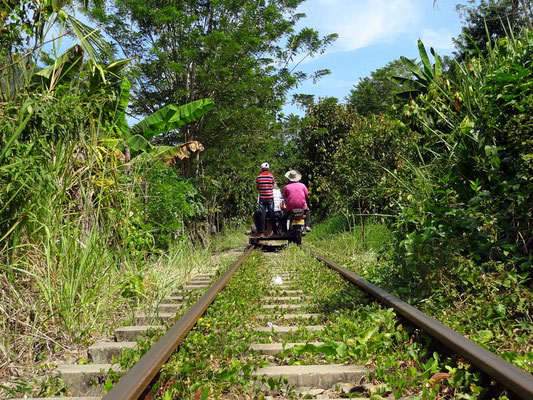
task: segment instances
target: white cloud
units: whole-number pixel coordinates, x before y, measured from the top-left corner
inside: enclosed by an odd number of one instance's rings
[[[392,42],[397,35],[411,31],[418,17],[415,0],[310,0],[302,4],[301,10],[308,15],[304,22],[306,26],[314,26],[321,34],[338,33],[339,37],[331,51],[351,51],[381,42]]]
[[[453,37],[451,33],[446,29],[442,28],[437,31],[430,29],[424,28],[420,38],[426,47],[428,48],[432,47],[436,49],[444,49],[448,50],[454,48],[453,41]]]

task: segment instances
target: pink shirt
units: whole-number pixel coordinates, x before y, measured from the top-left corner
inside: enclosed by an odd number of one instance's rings
[[[302,183],[298,182],[293,182],[285,186],[283,190],[283,197],[285,201],[286,211],[290,211],[293,209],[298,208],[306,210],[308,207],[306,201],[308,194],[308,190],[306,186]]]

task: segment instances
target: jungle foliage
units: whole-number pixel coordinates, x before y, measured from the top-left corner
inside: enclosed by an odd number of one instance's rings
[[[214,105],[211,99],[200,99],[184,105],[170,104],[158,110],[130,129],[126,121],[126,110],[130,101],[129,59],[113,59],[109,46],[96,31],[70,15],[74,3],[50,1],[2,2],[2,46],[0,56],[0,284],[4,301],[0,314],[1,347],[6,360],[0,370],[1,382],[29,362],[44,362],[50,354],[61,351],[71,342],[87,342],[94,333],[108,329],[117,309],[126,309],[148,298],[142,289],[150,277],[145,273],[147,260],[163,262],[175,252],[162,253],[187,237],[186,224],[205,215],[203,200],[193,182],[183,178],[171,164],[204,148],[191,142],[183,146],[155,146],[149,139],[161,129],[167,131],[202,116]],[[62,52],[58,52],[60,38],[74,34],[77,43]],[[50,39],[48,31],[56,30],[60,33],[51,50],[43,47]],[[182,273],[195,264],[189,263],[178,269]],[[135,281],[135,293],[124,288]]]
[[[254,0],[243,3],[230,0],[195,1],[129,0],[102,1],[10,0],[0,4],[0,285],[9,300],[1,312],[18,318],[1,318],[2,340],[11,362],[20,348],[29,348],[25,355],[51,353],[52,341],[37,338],[64,336],[79,342],[105,326],[95,326],[97,319],[143,298],[138,276],[149,260],[169,254],[175,244],[198,239],[205,245],[208,237],[228,222],[243,221],[255,207],[255,179],[259,163],[269,160],[278,179],[287,169],[300,168],[311,191],[313,220],[341,213],[354,225],[372,214],[386,222],[391,232],[388,264],[372,276],[379,285],[394,281],[398,293],[416,303],[432,297],[442,306],[466,293],[476,298],[476,325],[485,317],[500,323],[507,339],[531,329],[530,314],[533,231],[533,146],[532,131],[533,85],[531,14],[528,1],[481,1],[481,7],[462,7],[468,21],[459,39],[457,59],[443,59],[419,42],[419,60],[399,59],[363,78],[343,103],[331,97],[307,103],[306,118],[279,116],[287,93],[305,79],[319,79],[327,70],[308,75],[297,70],[301,59],[323,52],[336,36],[321,37],[314,29],[293,30],[303,16],[296,11],[302,0]],[[103,27],[100,32],[75,17],[79,9]],[[77,43],[60,53],[61,40],[75,39]],[[21,333],[38,332],[21,344]],[[115,300],[100,302],[102,292]],[[504,325],[510,317],[521,323]],[[141,119],[130,128],[131,117]],[[27,310],[27,304],[36,304],[36,310]]]
[[[498,340],[503,349],[509,342],[519,355],[506,353],[505,357],[524,369],[533,349],[529,345],[531,334],[533,215],[533,177],[531,126],[533,33],[527,29],[518,34],[493,40],[486,39],[483,49],[475,49],[471,55],[444,62],[432,48],[429,52],[419,41],[419,62],[401,58],[411,75],[393,76],[399,106],[361,115],[334,99],[324,99],[307,110],[311,122],[302,130],[303,170],[308,171],[314,215],[320,217],[342,214],[348,229],[361,224],[368,218],[380,219],[388,225],[391,233],[378,268],[362,269],[356,255],[343,257],[343,264],[351,264],[373,282],[389,289],[460,330],[477,329],[485,336],[474,339],[484,344]],[[357,96],[368,95],[370,105],[380,86],[378,82],[374,91],[360,91]],[[342,237],[343,249],[348,245]],[[358,235],[366,236],[363,228]]]
[[[331,99],[325,99],[307,112],[314,120],[303,132],[302,142],[319,213],[325,215],[336,210],[357,210],[359,203],[372,205],[368,212],[393,212],[397,217],[394,223],[400,238],[403,254],[418,265],[429,267],[440,250],[453,248],[462,254],[472,255],[476,260],[511,260],[520,271],[531,271],[531,246],[533,242],[531,214],[532,210],[530,112],[531,94],[529,82],[531,75],[531,33],[519,38],[501,39],[488,53],[456,64],[453,75],[442,70],[439,55],[432,64],[423,44],[419,43],[421,67],[409,60],[404,60],[413,73],[413,78],[402,78],[403,94],[408,93],[400,119],[388,118],[384,113],[366,117],[354,115]],[[339,194],[322,201],[322,192]],[[344,162],[335,162],[339,158]]]
[[[354,88],[346,106],[331,98],[323,99],[306,110],[310,121],[302,130],[303,170],[308,171],[314,215],[320,219],[328,217],[325,233],[321,225],[312,235],[321,251],[331,251],[331,255],[380,286],[386,288],[524,369],[530,369],[532,328],[531,321],[533,257],[533,177],[531,127],[533,34],[529,29],[516,34],[495,39],[486,38],[483,46],[452,60],[442,60],[433,49],[428,50],[419,42],[419,61],[402,58],[405,67],[411,73],[390,77],[396,87],[396,105],[359,113],[353,106],[354,99],[363,104],[375,104],[376,95],[383,87],[378,80],[370,91],[364,85],[372,85],[377,73]],[[373,239],[365,220],[384,221],[389,229],[376,260],[371,262],[361,257],[359,246],[368,247]],[[342,229],[352,232],[338,235]]]
[[[463,15],[465,22],[461,34],[455,39],[458,59],[470,54],[474,51],[486,51],[487,34],[492,45],[502,38],[518,34],[525,28],[532,29],[533,11],[529,0],[484,0],[480,1],[468,0],[467,4],[459,4],[455,7]]]
[[[305,16],[296,10],[302,0],[203,1],[189,0],[171,2],[158,0],[117,0],[105,2],[101,8],[92,8],[91,16],[104,24],[104,29],[116,42],[127,57],[136,57],[138,61],[131,66],[134,79],[134,99],[131,106],[133,113],[140,115],[153,112],[154,108],[169,103],[184,104],[200,97],[207,97],[214,100],[216,107],[204,117],[182,129],[156,138],[161,144],[197,140],[205,146],[205,152],[199,161],[192,160],[181,165],[181,174],[197,179],[206,197],[210,218],[207,224],[209,229],[220,226],[223,219],[239,219],[250,212],[253,207],[254,178],[261,159],[270,161],[280,175],[288,166],[279,152],[286,144],[285,135],[275,116],[281,109],[288,91],[307,79],[317,79],[330,71],[322,70],[309,75],[299,71],[295,65],[303,58],[321,53],[337,36],[320,37],[317,31],[306,27],[297,32],[294,25]]]

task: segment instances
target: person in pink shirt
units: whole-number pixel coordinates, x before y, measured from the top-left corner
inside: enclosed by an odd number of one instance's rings
[[[306,211],[306,230],[310,232],[309,219],[309,211],[307,201],[309,194],[307,187],[301,181],[300,183],[301,175],[297,170],[290,170],[284,175],[290,182],[283,188],[284,210],[285,212],[282,218],[282,229],[286,231],[287,220],[291,210],[296,209],[302,209]]]

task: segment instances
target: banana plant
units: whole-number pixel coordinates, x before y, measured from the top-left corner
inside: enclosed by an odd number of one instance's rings
[[[94,29],[82,22],[66,11],[73,4],[73,0],[37,0],[29,6],[33,13],[33,18],[25,20],[18,26],[13,23],[9,25],[9,34],[14,38],[12,42],[7,42],[8,46],[12,46],[24,37],[27,44],[26,50],[18,52],[10,52],[8,47],[9,57],[2,59],[4,64],[0,66],[0,98],[6,100],[15,96],[19,89],[37,79],[43,79],[47,82],[49,90],[53,90],[61,80],[76,73],[82,64],[84,57],[98,62],[96,66],[104,62],[105,58],[111,54],[111,47],[101,36],[98,29]],[[77,39],[77,43],[56,57],[49,67],[39,70],[37,62],[43,55],[42,49],[44,45],[52,42],[54,50],[60,47],[61,38],[72,33]],[[4,16],[6,20],[14,20],[26,9],[23,0],[15,0],[8,5]],[[57,27],[60,33],[56,36],[52,33]],[[84,7],[89,7],[89,1],[84,1]]]
[[[199,141],[188,141],[175,146],[154,146],[150,152],[141,152],[131,161],[133,162],[148,161],[157,159],[158,160],[162,160],[168,167],[172,166],[185,159],[190,157],[192,153],[201,152],[205,149]]]
[[[184,105],[170,104],[155,112],[134,126],[130,130],[126,128],[125,115],[125,106],[129,100],[129,82],[123,82],[122,91],[120,98],[120,105],[117,114],[117,124],[120,125],[127,145],[133,151],[147,151],[154,147],[148,142],[156,135],[170,131],[199,118],[209,111],[214,105],[213,100],[206,98],[194,101]],[[169,151],[174,146],[167,146]]]
[[[440,57],[433,48],[429,49],[434,58],[436,63],[432,65],[424,45],[423,43],[419,38],[418,43],[419,54],[422,64],[422,66],[403,56],[401,58],[405,66],[411,71],[415,78],[408,78],[397,76],[391,77],[391,80],[403,86],[404,90],[398,93],[400,95],[416,95],[419,93],[427,92],[432,83],[438,83],[442,76],[441,61]]]
[[[153,113],[130,129],[126,120],[126,109],[129,103],[131,84],[127,78],[123,78],[121,84],[114,117],[114,127],[120,134],[122,140],[108,139],[107,143],[115,146],[121,142],[134,152],[138,152],[137,161],[144,160],[148,157],[157,157],[163,159],[167,165],[171,165],[178,160],[185,158],[192,152],[203,151],[203,147],[201,143],[194,141],[183,143],[177,146],[152,146],[149,141],[155,136],[178,128],[201,117],[214,106],[213,100],[208,98],[200,99],[184,105],[170,104]]]

